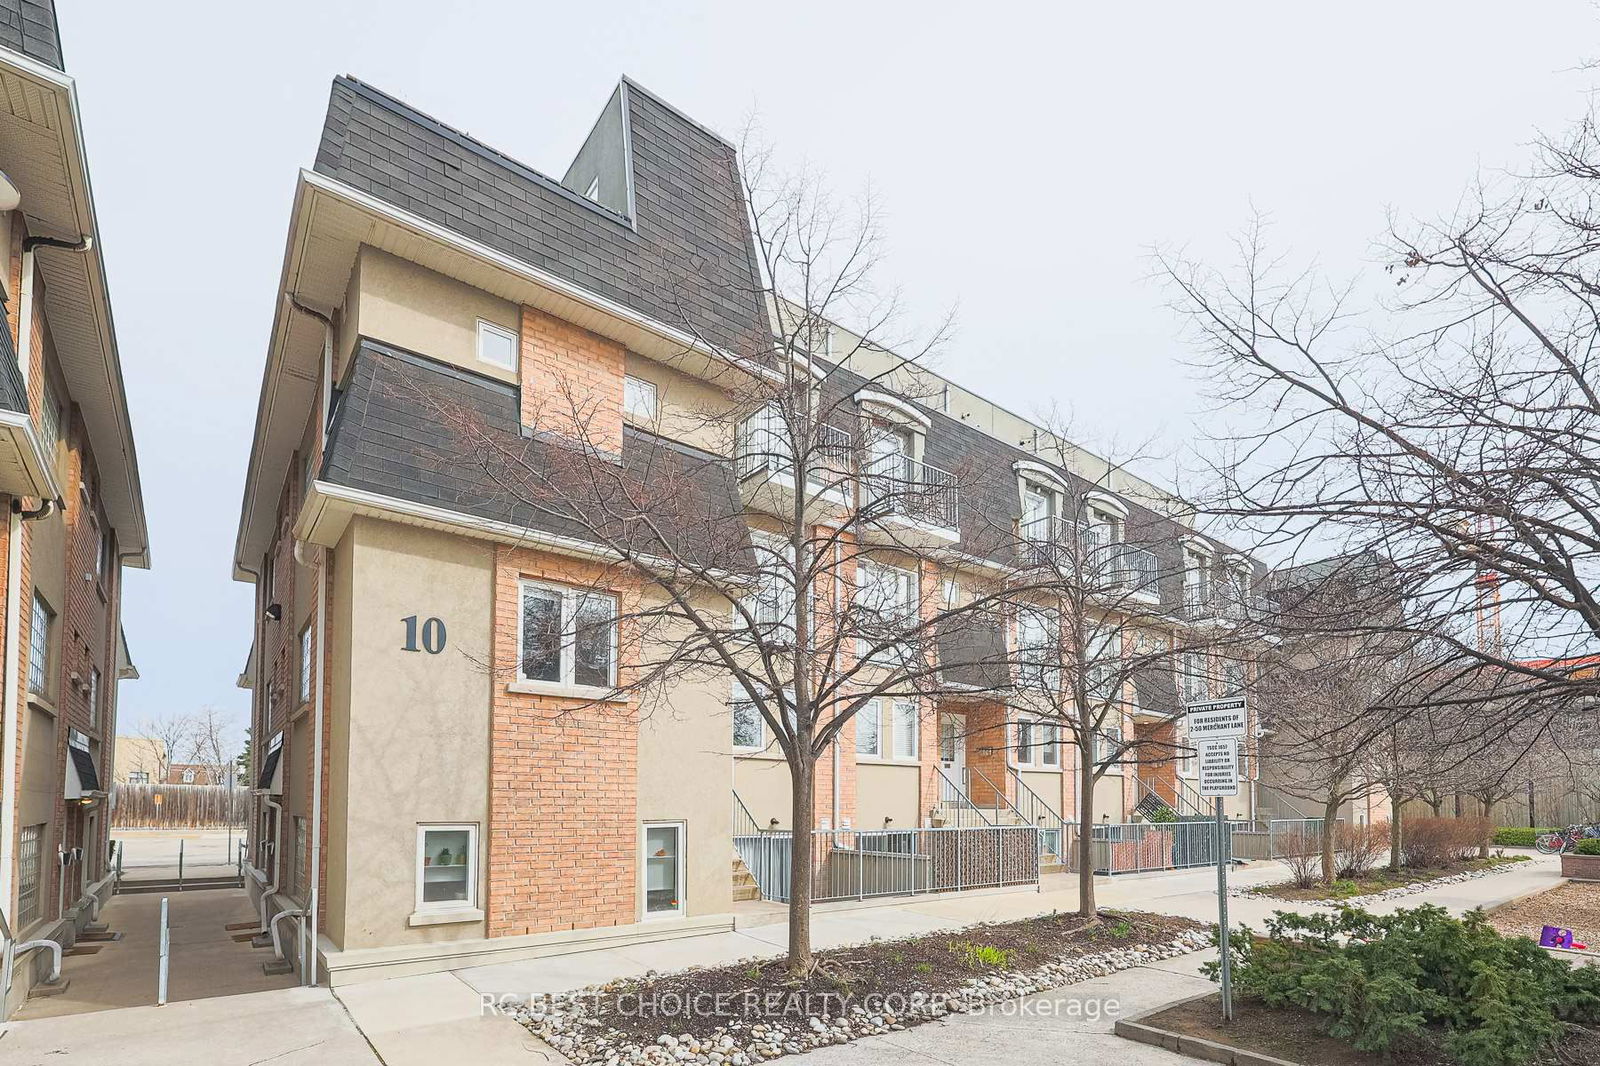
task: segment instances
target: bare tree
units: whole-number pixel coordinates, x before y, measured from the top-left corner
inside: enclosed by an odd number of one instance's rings
[[[1593,460],[1600,437],[1600,383],[1596,379],[1600,250],[1600,133],[1592,116],[1558,138],[1542,138],[1530,175],[1497,184],[1477,183],[1454,216],[1432,224],[1390,227],[1385,277],[1336,286],[1270,255],[1259,220],[1239,243],[1239,266],[1232,278],[1177,256],[1159,256],[1159,268],[1192,326],[1219,398],[1236,419],[1217,469],[1223,486],[1212,506],[1282,540],[1378,552],[1395,562],[1397,578],[1430,636],[1448,642],[1453,658],[1507,670],[1525,695],[1575,689],[1593,695],[1600,678],[1573,665],[1600,637],[1600,469]],[[1522,699],[1519,713],[1545,715],[1550,700]]]
[[[756,300],[770,312],[771,332],[709,367],[709,337],[680,359],[711,386],[700,401],[659,414],[658,433],[628,429],[619,439],[616,412],[579,382],[563,380],[522,412],[529,432],[507,432],[470,408],[422,390],[410,395],[448,431],[452,444],[438,462],[471,469],[518,525],[557,531],[594,546],[580,579],[597,597],[570,613],[526,614],[519,672],[537,671],[561,646],[575,646],[580,660],[610,652],[610,596],[617,596],[618,672],[605,703],[626,692],[647,712],[684,684],[733,684],[733,730],[774,738],[788,766],[792,802],[788,964],[797,973],[812,967],[810,918],[819,760],[847,736],[860,710],[881,701],[906,701],[926,712],[945,697],[1004,693],[1005,674],[991,687],[953,681],[939,659],[940,641],[999,631],[1017,598],[1051,587],[1049,576],[969,580],[959,601],[943,595],[942,578],[971,558],[1011,544],[1011,532],[984,545],[963,497],[986,472],[978,468],[938,469],[916,453],[905,419],[927,383],[921,369],[942,334],[893,354],[895,305],[871,285],[879,240],[871,202],[840,210],[808,178],[778,178],[761,153],[746,153],[744,170],[762,291],[729,296]],[[961,554],[950,550],[950,537],[927,531],[963,529]]]
[[[232,781],[231,772],[236,765],[239,745],[236,728],[218,708],[209,705],[204,707],[193,717],[189,749],[189,761],[203,767],[211,784],[226,785]]]
[[[167,712],[143,719],[137,730],[137,735],[154,741],[156,750],[152,754],[154,775],[153,780],[159,784],[166,781],[172,763],[191,749],[195,732],[195,720],[192,716],[171,712]]]

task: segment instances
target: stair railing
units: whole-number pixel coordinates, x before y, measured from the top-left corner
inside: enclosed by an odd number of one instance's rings
[[[1018,770],[1008,767],[1008,773],[1017,791],[1017,805],[1012,809],[1017,809],[1027,823],[1039,827],[1041,853],[1055,854],[1063,863],[1068,860],[1062,849],[1066,847],[1068,840],[1065,821],[1055,810],[1024,782]]]
[[[943,768],[936,765],[934,769],[946,787],[946,794],[954,797],[954,814],[957,827],[964,828],[986,827],[994,824],[970,798],[964,788],[944,772]]]

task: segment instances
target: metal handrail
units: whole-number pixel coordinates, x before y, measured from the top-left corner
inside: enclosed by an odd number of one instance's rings
[[[1033,825],[1026,817],[988,776],[976,767],[968,767],[968,773],[974,774],[990,788],[992,794],[1004,803],[1005,807],[1011,810],[1026,825]],[[995,812],[995,818],[998,819],[1001,808],[1000,803],[996,803],[993,808]]]
[[[765,466],[775,473],[792,475],[794,464],[794,450],[790,432],[779,411],[768,405],[740,423],[736,436],[735,475],[741,479]],[[808,475],[812,481],[820,470],[837,479],[848,477],[851,466],[852,439],[849,433],[826,423],[818,422],[809,428],[815,433]]]
[[[733,814],[733,835],[757,835],[765,831],[755,820],[735,790],[732,795],[734,805]]]
[[[943,768],[935,765],[934,770],[957,798],[958,803],[956,809],[959,812],[969,808],[977,816],[984,826],[993,826],[994,824],[970,798],[962,787],[945,774]]]
[[[947,529],[957,529],[958,502],[956,482],[953,474],[903,454],[895,453],[875,457],[865,464],[862,481],[867,503],[877,505],[881,512],[923,521]]]

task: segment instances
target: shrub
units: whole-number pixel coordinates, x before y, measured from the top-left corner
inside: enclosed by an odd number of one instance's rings
[[[1321,877],[1321,838],[1319,833],[1299,829],[1280,835],[1273,843],[1279,857],[1288,868],[1292,882],[1296,887],[1308,888],[1319,882]]]
[[[1592,838],[1585,838],[1577,842],[1574,849],[1575,853],[1581,855],[1600,856],[1600,839]]]
[[[1504,847],[1533,847],[1537,835],[1559,831],[1554,828],[1500,827],[1496,827],[1493,833],[1492,843],[1497,846]]]
[[[1566,1022],[1593,1024],[1600,1020],[1600,969],[1566,966],[1525,937],[1501,937],[1477,910],[1458,920],[1439,907],[1425,906],[1380,917],[1351,907],[1334,914],[1303,915],[1281,911],[1268,922],[1268,937],[1259,939],[1248,930],[1230,941],[1236,987],[1272,1007],[1297,1007],[1329,1017],[1328,1033],[1364,1051],[1386,1055],[1428,1045],[1435,1039],[1434,1026],[1444,1030],[1443,1049],[1464,1066],[1521,1066],[1555,1044]],[[1208,972],[1215,980],[1218,964],[1210,962]]]
[[[1001,969],[1011,966],[1013,952],[1006,949],[964,941],[950,943],[950,951],[961,956],[967,967],[972,970]]]
[[[1404,819],[1402,830],[1402,864],[1415,867],[1442,867],[1478,856],[1493,834],[1493,826],[1487,818],[1474,816],[1459,818],[1421,817]]]
[[[1336,827],[1335,842],[1337,864],[1336,877],[1342,880],[1354,880],[1366,877],[1378,863],[1387,856],[1389,827],[1385,822],[1366,825],[1353,825],[1341,824]]]

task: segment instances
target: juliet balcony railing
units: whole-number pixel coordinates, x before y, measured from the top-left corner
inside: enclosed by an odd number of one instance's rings
[[[876,516],[895,516],[950,530],[958,529],[958,497],[954,474],[902,454],[888,454],[867,460],[862,473],[863,504]]]
[[[741,480],[760,471],[793,480],[795,463],[790,428],[778,410],[769,406],[763,408],[740,424],[735,441],[735,475]],[[852,464],[852,439],[850,434],[824,422],[810,427],[814,441],[809,451],[809,483],[845,493]]]

